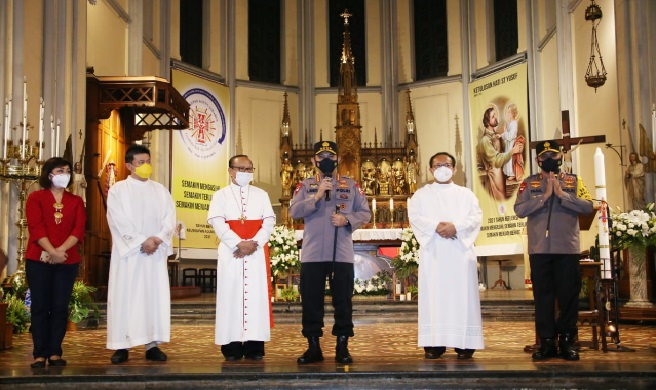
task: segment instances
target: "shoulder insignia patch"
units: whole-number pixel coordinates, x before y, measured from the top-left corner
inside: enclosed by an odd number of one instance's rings
[[[294,191],[294,195],[296,195],[300,190],[302,186],[302,182],[299,182],[296,187]]]
[[[523,182],[522,182],[518,191],[519,194],[522,194],[525,190],[527,187],[527,185],[525,181]]]

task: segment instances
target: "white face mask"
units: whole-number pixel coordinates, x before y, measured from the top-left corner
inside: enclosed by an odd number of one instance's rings
[[[445,167],[438,167],[438,168],[434,170],[433,175],[435,179],[439,182],[443,183],[447,182],[451,179],[453,174],[453,170],[449,168]]]
[[[62,189],[67,187],[70,181],[70,174],[59,174],[57,175],[53,175],[51,179],[52,183],[54,187]]]
[[[251,181],[253,181],[253,173],[251,172],[241,172],[237,171],[236,174],[235,180],[237,184],[241,187],[248,186]]]

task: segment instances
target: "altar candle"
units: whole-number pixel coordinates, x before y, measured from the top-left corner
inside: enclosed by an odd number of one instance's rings
[[[27,104],[28,100],[27,93],[27,86],[26,77],[24,77],[24,91],[23,120],[23,130],[22,141],[21,158],[24,159],[26,139],[27,137]]]
[[[10,104],[8,99],[6,99],[5,114],[5,121],[4,132],[3,141],[4,139],[3,148],[3,159],[6,159],[7,151],[7,147],[8,135],[10,131],[9,120],[9,104]]]
[[[54,143],[55,136],[54,119],[52,114],[50,118],[51,124],[51,132],[50,145],[51,143],[50,152],[50,156],[51,158],[54,157],[54,149],[55,141]]]
[[[601,209],[599,213],[599,221],[598,225],[599,231],[599,258],[602,263],[601,268],[602,279],[609,279],[612,277],[610,259],[610,245],[608,221],[608,213],[606,199],[605,160],[601,148],[597,147],[594,157],[595,181],[595,198],[601,200]]]
[[[59,156],[60,135],[60,121],[58,118],[57,122],[56,133],[56,147],[55,145],[56,151],[56,156]]]
[[[44,110],[44,106],[43,99],[41,96],[40,103],[40,114],[39,131],[38,138],[39,136],[38,145],[38,160],[42,160],[43,140],[43,132]]]
[[[375,210],[376,210],[376,201],[375,197],[372,201],[372,209]]]
[[[392,198],[390,198],[389,205],[390,210],[393,210],[394,208],[394,203]]]

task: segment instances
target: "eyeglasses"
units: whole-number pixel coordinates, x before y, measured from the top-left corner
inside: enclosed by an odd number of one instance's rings
[[[251,167],[229,167],[232,169],[236,171],[242,172],[246,172],[253,173],[255,170],[255,168]]]
[[[437,169],[441,167],[445,167],[450,169],[451,168],[453,167],[452,164],[448,163],[444,164],[437,164],[431,168],[436,169]]]

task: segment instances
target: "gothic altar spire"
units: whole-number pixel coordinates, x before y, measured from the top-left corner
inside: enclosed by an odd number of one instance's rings
[[[410,90],[407,90],[406,114],[406,124],[407,130],[409,134],[413,134],[415,131],[415,120],[412,105],[411,98],[411,94]]]
[[[340,74],[338,98],[343,102],[350,102],[354,97],[357,101],[357,88],[354,64],[355,60],[352,53],[349,26],[349,19],[353,15],[346,9],[340,16],[344,18],[344,29],[343,36],[344,38],[340,63]]]

